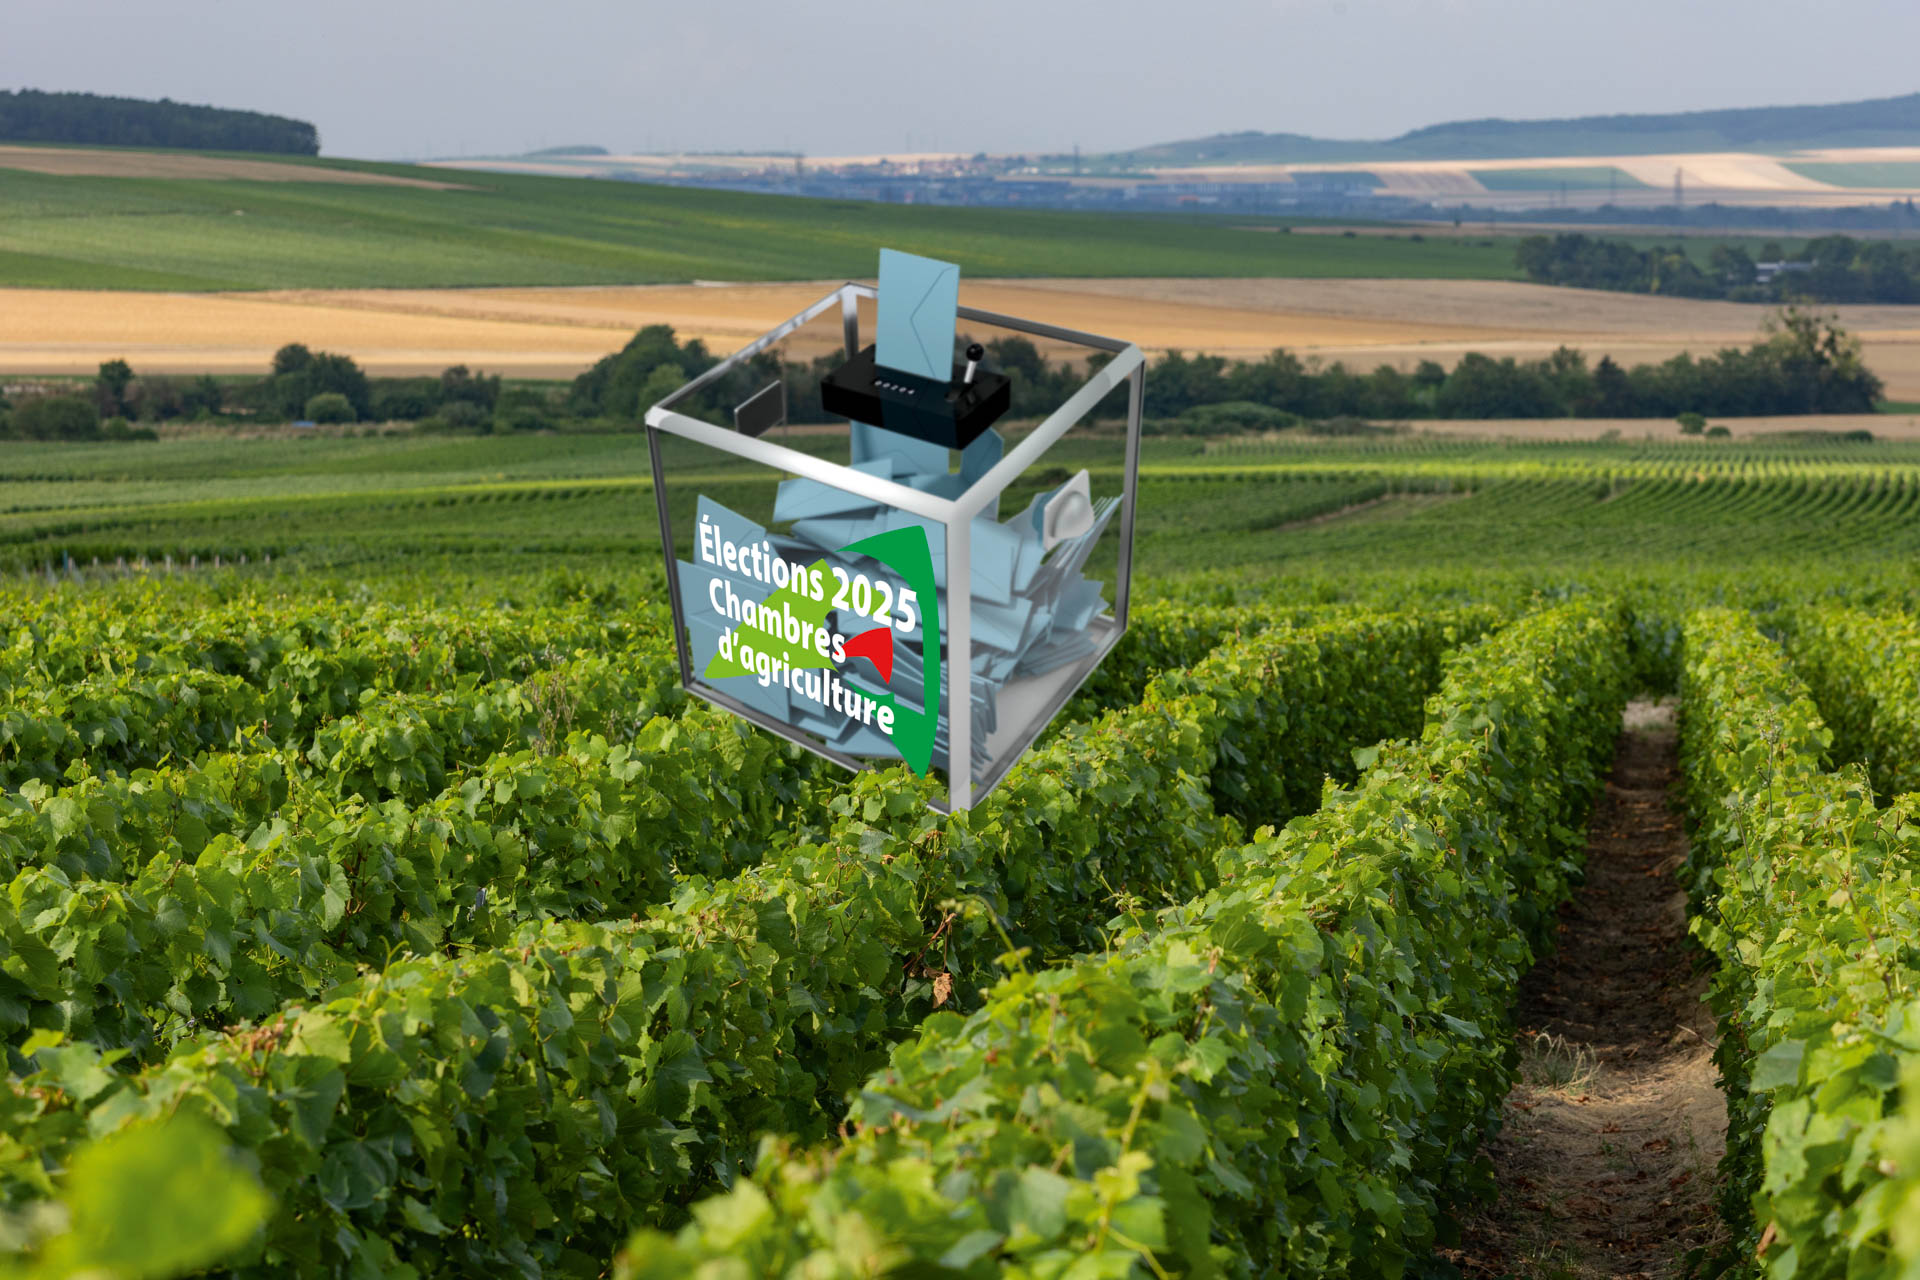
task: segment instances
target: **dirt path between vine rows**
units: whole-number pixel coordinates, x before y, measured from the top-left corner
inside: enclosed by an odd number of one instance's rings
[[[1586,882],[1560,914],[1559,947],[1524,980],[1518,1014],[1523,1057],[1520,1081],[1507,1099],[1503,1132],[1489,1146],[1498,1182],[1498,1199],[1464,1222],[1461,1247],[1441,1251],[1469,1280],[1520,1277],[1554,1280],[1663,1280],[1680,1274],[1683,1255],[1713,1239],[1715,1170],[1724,1146],[1725,1110],[1711,1058],[1714,1030],[1686,939],[1684,895],[1673,878],[1687,848],[1674,790],[1678,767],[1673,703],[1629,705],[1610,778],[1590,826]]]

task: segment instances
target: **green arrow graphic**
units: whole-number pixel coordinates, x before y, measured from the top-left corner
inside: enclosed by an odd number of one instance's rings
[[[913,525],[864,538],[841,549],[840,554],[864,554],[896,571],[923,604],[923,630],[925,650],[922,712],[915,712],[895,706],[894,745],[914,774],[925,776],[930,769],[942,684],[942,671],[937,590],[928,539],[924,527]]]

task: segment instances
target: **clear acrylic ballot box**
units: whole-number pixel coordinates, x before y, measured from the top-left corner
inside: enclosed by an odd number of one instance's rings
[[[994,788],[1117,642],[1127,624],[1144,375],[1141,351],[1129,343],[967,307],[958,308],[952,400],[968,386],[990,387],[999,400],[995,422],[943,439],[898,405],[914,391],[872,364],[861,333],[873,333],[876,289],[848,282],[650,407],[645,417],[682,679],[688,691],[851,769],[898,764],[944,778],[948,809],[968,809]],[[889,402],[849,400],[839,381],[867,378]],[[881,422],[849,421],[850,403]]]

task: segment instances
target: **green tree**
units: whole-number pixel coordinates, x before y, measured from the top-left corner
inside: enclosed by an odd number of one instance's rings
[[[669,395],[687,381],[687,375],[679,366],[672,364],[661,364],[652,369],[645,380],[640,386],[635,397],[635,403],[641,412]]]
[[[1711,277],[1727,288],[1747,287],[1755,284],[1756,266],[1753,259],[1743,247],[1723,244],[1715,247],[1710,256],[1709,263]]]
[[[1859,339],[1840,327],[1835,316],[1788,306],[1766,320],[1762,354],[1771,361],[1780,378],[1785,399],[1797,412],[1846,413],[1872,413],[1884,390],[1881,380],[1864,366]]]
[[[1864,245],[1856,255],[1854,268],[1860,279],[1861,293],[1866,300],[1883,303],[1904,304],[1920,300],[1920,296],[1908,258],[1899,247],[1889,241],[1875,240]]]
[[[414,377],[410,378],[381,378],[372,380],[372,419],[378,421],[419,421],[431,416],[441,403],[439,378]]]
[[[1611,356],[1603,356],[1594,369],[1590,416],[1605,418],[1638,416],[1639,408],[1630,377]]]
[[[182,413],[197,419],[210,419],[218,415],[225,401],[224,392],[218,380],[211,375],[202,374],[182,390]]]
[[[441,407],[430,421],[437,429],[488,432],[492,429],[492,419],[477,405],[469,401],[454,401]]]
[[[332,424],[354,422],[357,418],[352,405],[345,395],[338,392],[327,391],[318,393],[309,398],[304,407],[305,418],[316,423]]]
[[[500,376],[475,375],[463,364],[449,367],[441,374],[439,384],[439,403],[444,404],[456,401],[468,401],[488,410],[494,409],[500,397]]]
[[[98,367],[95,388],[95,403],[99,413],[106,415],[125,414],[128,409],[126,394],[134,375],[130,365],[123,359],[118,358],[101,363]]]
[[[289,344],[276,351],[273,362],[273,373],[255,390],[262,407],[291,420],[302,414],[308,401],[316,395],[330,391],[344,396],[352,407],[357,420],[372,417],[373,401],[371,383],[350,356],[336,353],[311,351],[302,344]]]
[[[1648,292],[1672,296],[1702,298],[1719,296],[1723,291],[1722,286],[1696,265],[1682,244],[1666,248],[1656,248],[1648,251],[1649,280]]]
[[[1702,414],[1692,411],[1687,411],[1679,414],[1676,419],[1680,428],[1681,433],[1685,435],[1701,435],[1706,429],[1707,423],[1705,418]]]
[[[272,359],[271,370],[274,376],[301,372],[311,365],[313,358],[312,352],[304,344],[290,343],[283,346],[276,351]]]
[[[1439,391],[1436,406],[1443,416],[1458,418],[1540,418],[1560,416],[1562,411],[1551,381],[1538,366],[1521,366],[1511,357],[1497,361],[1480,353],[1466,353]]]
[[[530,388],[515,388],[500,394],[494,407],[494,432],[530,431],[550,429],[555,426],[554,404],[544,392]]]
[[[185,412],[185,396],[181,383],[172,377],[150,375],[138,379],[128,391],[125,401],[127,415],[149,422],[167,420],[179,417]]]
[[[660,396],[642,394],[650,384],[657,390],[664,380],[649,382],[657,368],[670,365],[682,371],[681,382],[704,372],[718,362],[698,339],[679,344],[670,325],[649,325],[641,329],[620,352],[605,357],[576,379],[569,393],[569,407],[579,415],[629,420],[639,418]],[[690,412],[716,406],[690,404],[685,406]]]
[[[1226,362],[1225,358],[1201,354],[1190,358],[1178,351],[1167,351],[1153,364],[1147,375],[1144,411],[1148,416],[1160,418],[1177,416],[1195,405],[1224,402],[1232,396],[1224,374]]]
[[[1226,377],[1225,400],[1253,402],[1296,413],[1305,411],[1312,399],[1311,377],[1300,359],[1286,349],[1275,349],[1258,362],[1236,364]]]
[[[42,439],[87,440],[97,438],[99,431],[99,416],[91,400],[76,396],[53,396],[27,400],[11,412],[11,425],[15,434],[24,438]]]

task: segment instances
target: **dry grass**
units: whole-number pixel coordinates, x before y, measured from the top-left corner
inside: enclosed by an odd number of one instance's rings
[[[459,184],[264,160],[238,159],[192,153],[46,147],[0,146],[0,168],[58,176],[87,176],[180,179],[240,179],[252,181],[341,183],[363,185],[391,185],[437,189],[460,189]]]
[[[642,324],[664,323],[721,351],[732,350],[822,295],[832,282],[641,287],[295,291],[210,295],[38,290],[7,291],[0,313],[0,373],[88,373],[102,360],[123,355],[139,369],[158,372],[246,372],[261,369],[275,347],[290,340],[349,353],[379,373],[429,372],[461,362],[516,376],[568,377],[619,346]],[[1665,359],[1683,350],[1700,354],[1752,341],[1767,310],[1755,305],[1656,298],[1487,280],[1145,279],[976,280],[963,286],[963,301],[976,306],[1131,339],[1150,351],[1174,349],[1248,359],[1282,346],[1311,358],[1369,369],[1383,363],[1409,367],[1425,358],[1449,364],[1468,351],[1531,359],[1564,344],[1626,363]],[[1863,337],[1870,362],[1895,400],[1920,400],[1920,307],[1859,306],[1838,308],[1843,324]],[[821,347],[834,339],[832,325],[816,328]]]
[[[1537,1089],[1575,1095],[1586,1094],[1593,1087],[1600,1069],[1598,1058],[1590,1048],[1564,1036],[1543,1032],[1523,1039],[1520,1077],[1523,1082]]]
[[[269,294],[217,295],[9,289],[0,295],[0,373],[90,373],[104,360],[124,356],[140,372],[264,373],[276,348],[290,342],[352,354],[377,374],[432,373],[458,362],[521,376],[569,377],[628,340],[631,327],[610,323],[597,328],[462,315],[456,308],[440,314],[357,306],[353,298],[279,297]]]

